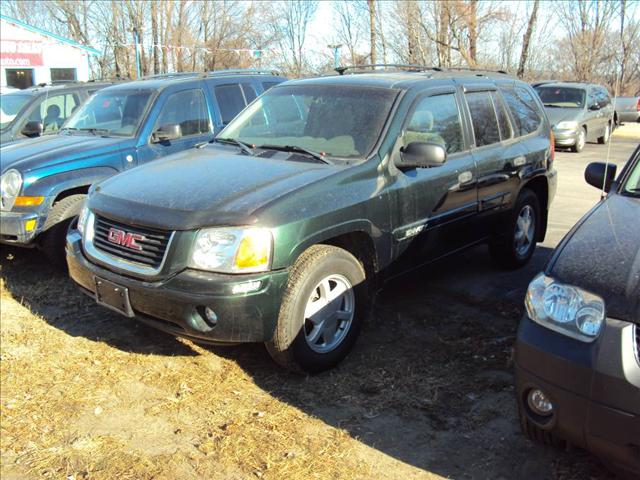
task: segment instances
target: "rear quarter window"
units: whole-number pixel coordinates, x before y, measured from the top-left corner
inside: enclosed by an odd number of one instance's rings
[[[516,136],[526,135],[537,131],[542,122],[543,115],[537,103],[529,91],[521,87],[501,87],[500,90],[512,115],[514,122],[514,132]]]

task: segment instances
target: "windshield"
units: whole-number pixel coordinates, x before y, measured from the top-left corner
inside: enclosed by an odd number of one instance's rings
[[[636,196],[640,196],[640,160],[637,160],[634,165],[631,169],[622,190],[624,193]]]
[[[356,87],[341,85],[292,85],[272,88],[242,112],[228,125],[219,136],[224,139],[233,139],[260,147],[261,145],[299,147],[315,152],[321,152],[330,156],[349,158],[366,157],[373,150],[391,110],[397,91],[389,89]]]
[[[536,90],[545,107],[546,106],[552,107],[573,108],[583,108],[585,103],[585,90],[577,88],[553,87],[538,87]]]
[[[0,96],[0,129],[3,129],[8,126],[15,118],[20,111],[27,103],[33,97],[29,95],[19,94],[4,94]]]
[[[94,132],[99,131],[102,135],[131,136],[135,134],[141,122],[152,92],[148,90],[142,90],[124,91],[119,89],[114,91],[102,90],[97,92],[72,115],[66,123],[63,130],[76,130]]]

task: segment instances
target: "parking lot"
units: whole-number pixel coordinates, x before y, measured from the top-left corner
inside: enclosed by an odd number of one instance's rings
[[[520,434],[513,395],[511,352],[526,287],[568,229],[600,199],[600,192],[584,183],[583,173],[587,163],[607,158],[621,167],[640,140],[640,123],[618,128],[609,145],[588,144],[582,153],[556,152],[559,186],[550,214],[548,235],[529,265],[514,273],[494,268],[484,247],[471,250],[460,258],[417,271],[386,287],[378,297],[373,318],[363,332],[353,353],[335,370],[313,377],[295,376],[276,367],[260,344],[226,348],[206,347],[173,338],[104,310],[77,291],[68,279],[50,267],[37,251],[2,248],[1,273],[1,383],[2,387],[1,474],[3,479],[16,478],[322,478],[505,478],[606,479],[612,475],[585,452],[547,449],[530,443]]]

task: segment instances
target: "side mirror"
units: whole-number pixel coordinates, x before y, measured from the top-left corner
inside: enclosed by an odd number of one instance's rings
[[[584,176],[587,183],[599,189],[604,189],[605,192],[609,192],[616,175],[617,167],[615,164],[607,164],[603,162],[592,162],[586,168]]]
[[[441,166],[445,163],[447,155],[445,148],[441,145],[436,143],[415,141],[409,144],[401,149],[401,161],[396,166],[399,168],[425,168]]]
[[[159,143],[174,140],[182,137],[181,127],[177,124],[169,124],[159,127],[152,135],[152,143]]]
[[[601,108],[600,104],[596,102],[597,103],[594,103],[589,106],[589,110],[594,111],[600,110]]]
[[[36,121],[29,121],[22,128],[20,133],[25,136],[30,137],[37,137],[42,135],[44,128],[42,122]]]

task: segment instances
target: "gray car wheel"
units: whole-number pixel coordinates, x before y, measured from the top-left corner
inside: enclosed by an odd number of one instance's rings
[[[577,153],[581,152],[583,150],[586,143],[587,134],[586,130],[583,126],[578,133],[575,144],[572,148],[573,151]]]

